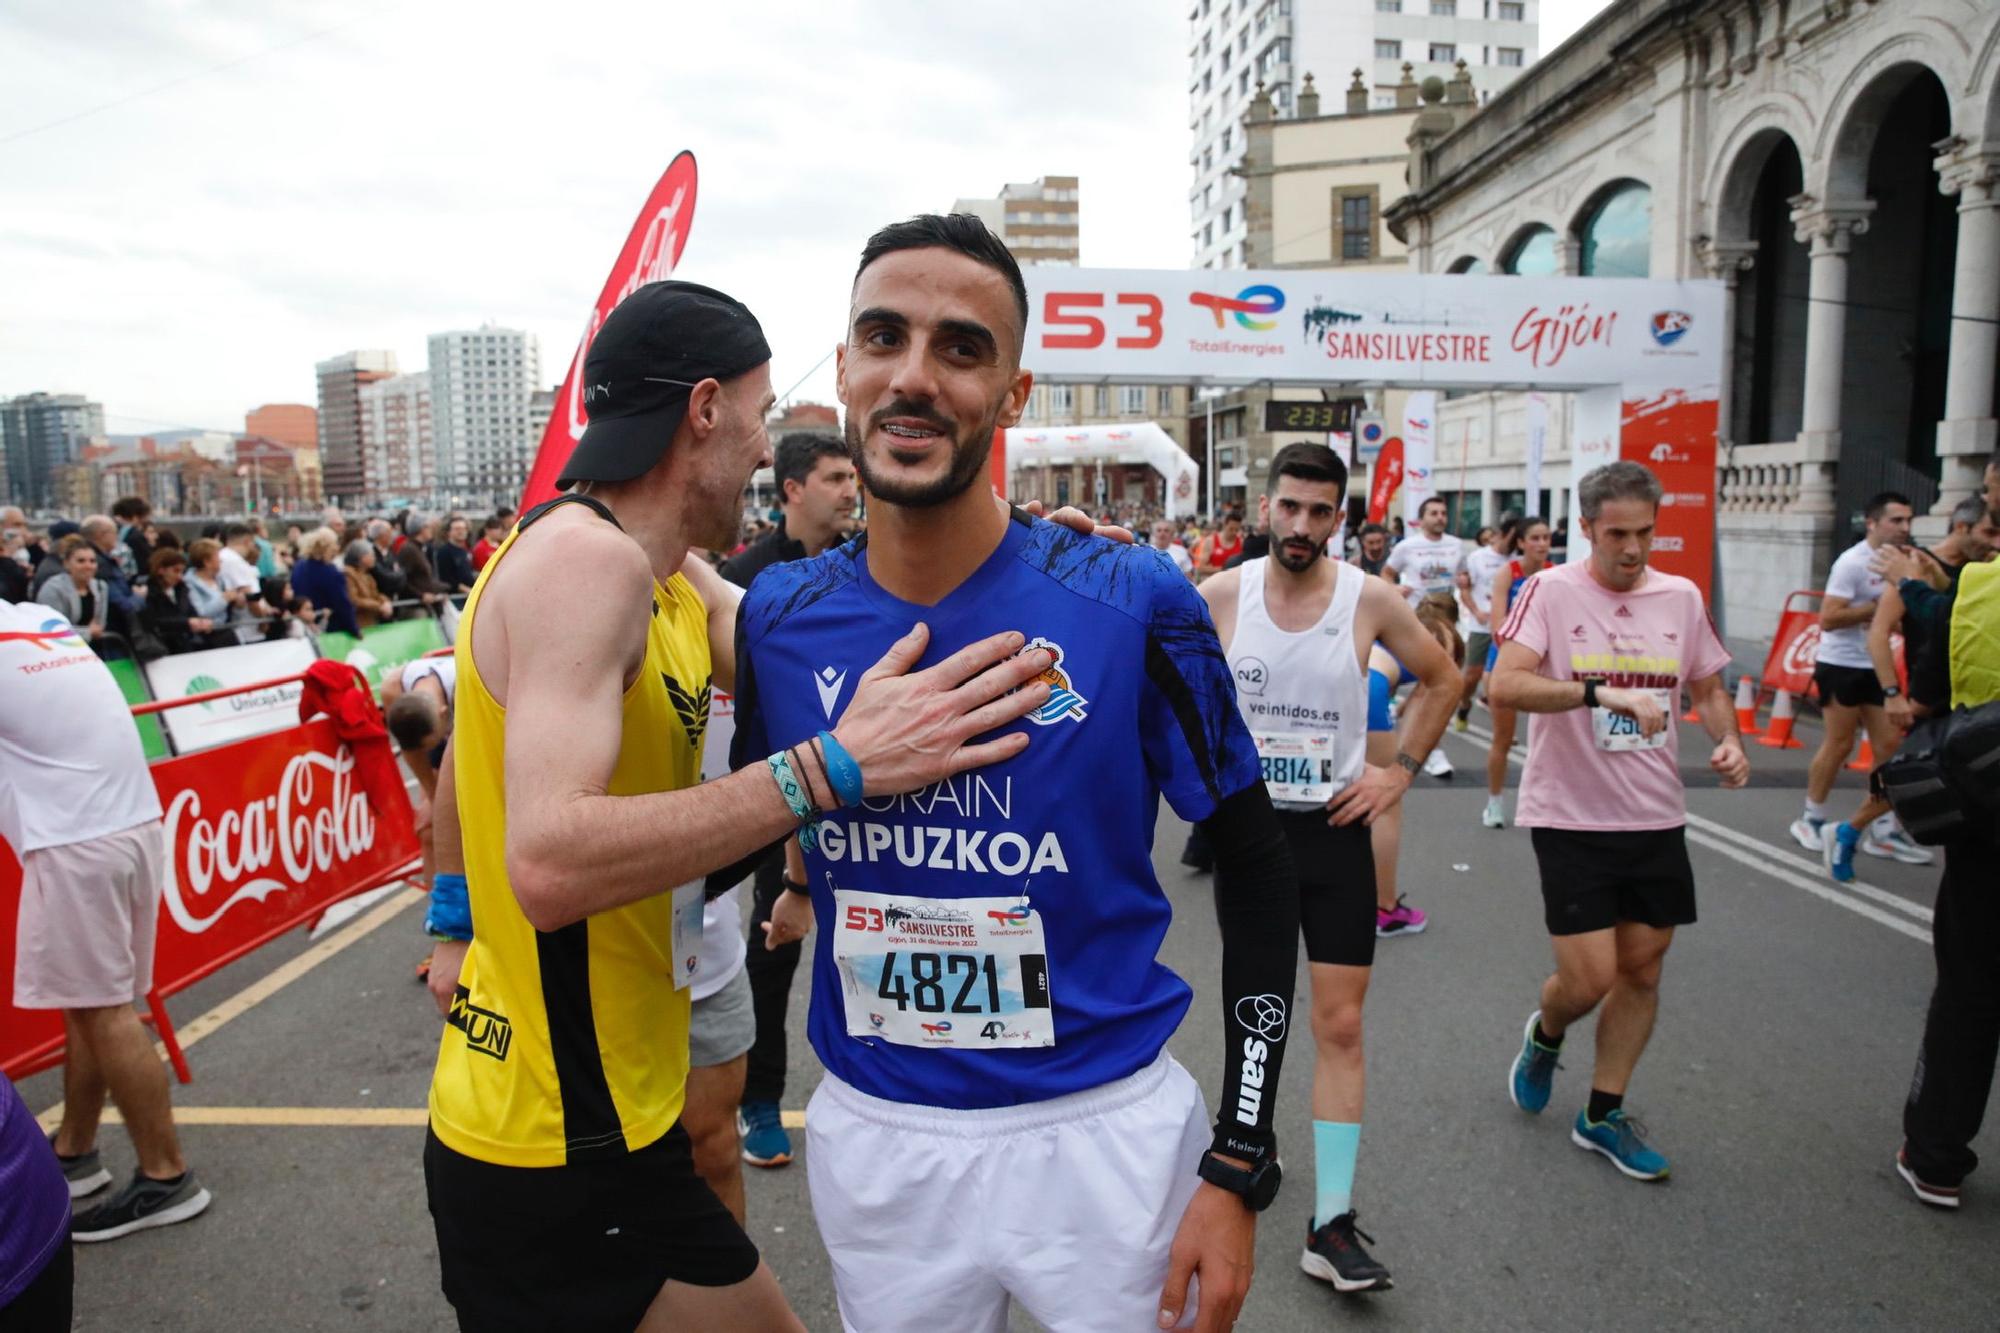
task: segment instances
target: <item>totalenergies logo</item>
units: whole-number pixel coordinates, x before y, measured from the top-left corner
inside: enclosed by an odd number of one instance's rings
[[[23,642],[46,651],[52,651],[57,648],[88,647],[87,642],[77,630],[66,620],[58,617],[43,620],[38,631],[0,631],[0,642]]]
[[[1225,327],[1225,314],[1233,314],[1238,326],[1251,331],[1268,331],[1278,327],[1274,316],[1286,306],[1284,292],[1274,286],[1261,284],[1246,287],[1234,297],[1202,292],[1190,293],[1189,301],[1213,312],[1217,329]]]

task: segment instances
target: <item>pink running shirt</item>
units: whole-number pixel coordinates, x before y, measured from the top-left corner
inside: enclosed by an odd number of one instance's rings
[[[1590,575],[1587,555],[1582,562],[1547,568],[1523,586],[1500,636],[1542,656],[1537,674],[1558,681],[1597,679],[1605,685],[1669,691],[1667,744],[1654,750],[1612,751],[1598,748],[1590,709],[1534,715],[1515,822],[1520,826],[1587,831],[1629,831],[1673,828],[1685,824],[1685,795],[1677,765],[1677,720],[1682,682],[1719,675],[1731,660],[1709,619],[1698,587],[1685,578],[1649,569],[1635,590],[1621,594],[1605,588]]]

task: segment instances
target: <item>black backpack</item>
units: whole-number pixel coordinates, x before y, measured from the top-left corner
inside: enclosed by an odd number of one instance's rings
[[[1993,838],[2000,812],[2000,700],[1922,720],[1914,727],[1894,756],[1871,773],[1871,788],[1890,804],[1910,838],[1925,845],[1940,845],[1980,831]]]

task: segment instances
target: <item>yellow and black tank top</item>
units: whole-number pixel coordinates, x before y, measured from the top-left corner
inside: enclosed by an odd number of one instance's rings
[[[1961,572],[1950,621],[1949,642],[1952,700],[1954,708],[1976,707],[2000,699],[2000,565],[1982,562],[1966,565]]]
[[[441,1043],[429,1101],[430,1126],[445,1145],[466,1156],[501,1165],[542,1167],[618,1157],[648,1146],[670,1129],[682,1110],[688,1064],[689,993],[672,984],[671,884],[657,895],[547,933],[530,926],[513,893],[505,864],[505,712],[480,677],[470,649],[482,594],[523,532],[556,504],[584,502],[613,522],[609,510],[585,497],[564,497],[529,512],[487,563],[465,605],[457,640],[454,776],[474,934]],[[629,795],[693,787],[699,780],[712,674],[704,604],[683,575],[653,586],[644,664],[623,698],[623,740],[608,792]],[[554,607],[549,632],[561,632]]]

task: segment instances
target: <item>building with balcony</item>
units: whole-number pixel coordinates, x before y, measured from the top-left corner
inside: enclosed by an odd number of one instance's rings
[[[490,506],[502,501],[511,503],[520,497],[541,436],[531,425],[531,404],[541,385],[538,340],[529,332],[488,325],[476,330],[431,334],[428,353],[436,484],[448,505]]]
[[[320,467],[326,495],[336,503],[352,503],[362,499],[365,487],[365,469],[363,460],[360,393],[363,386],[397,374],[397,356],[390,350],[358,350],[336,356],[315,365],[318,385],[317,438]]]
[[[58,472],[81,460],[86,447],[105,438],[103,406],[79,394],[31,393],[0,401],[0,445],[5,455],[5,475],[0,477],[7,490],[7,501],[29,510],[51,507],[66,511],[74,508],[75,481],[58,479]]]
[[[1306,70],[1328,78],[1361,69],[1370,107],[1394,107],[1408,69],[1419,82],[1428,76],[1449,77],[1462,61],[1470,71],[1476,99],[1482,100],[1508,85],[1538,58],[1539,0],[1190,0],[1189,39],[1190,216],[1194,267],[1247,268],[1246,182],[1240,172],[1245,148],[1244,117],[1261,84],[1279,118],[1293,116]]]
[[[1415,143],[1410,193],[1387,212],[1419,272],[1716,278],[1726,282],[1732,347],[1721,388],[1721,458],[1715,491],[1727,629],[1741,638],[1766,638],[1789,591],[1817,586],[1872,492],[1901,490],[1918,505],[1920,533],[1938,534],[1951,505],[1976,491],[2000,436],[1995,407],[2000,367],[2000,10],[1987,0],[1828,0],[1808,5],[1744,5],[1725,0],[1618,0],[1534,69],[1448,132]],[[1498,497],[1521,484],[1520,400],[1469,394],[1444,404],[1437,433],[1441,474],[1462,450],[1466,489]],[[1552,412],[1551,457],[1561,457],[1568,437]]]
[[[369,500],[415,502],[431,493],[436,485],[431,384],[428,372],[415,372],[373,382],[360,389],[364,491]]]

